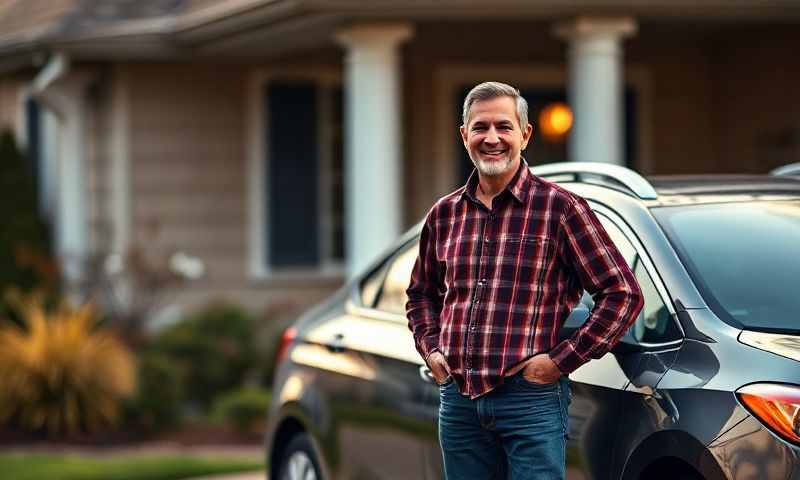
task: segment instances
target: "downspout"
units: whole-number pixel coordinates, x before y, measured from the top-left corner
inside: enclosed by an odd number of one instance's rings
[[[56,154],[58,150],[55,139],[45,133],[54,131],[57,127],[58,121],[65,121],[62,105],[48,94],[47,89],[53,84],[66,75],[69,69],[69,60],[64,54],[54,54],[45,62],[45,53],[37,53],[31,60],[31,66],[41,67],[37,75],[29,83],[23,94],[23,112],[25,102],[29,99],[34,99],[41,106],[39,119],[40,123],[40,162],[38,166],[41,178],[39,187],[41,191],[39,195],[40,210],[54,227],[57,220],[56,199],[58,194],[57,173],[58,166]],[[52,235],[57,235],[57,231],[53,230]]]
[[[88,243],[85,182],[85,117],[83,93],[89,77],[71,74],[69,57],[61,52],[52,55],[30,84],[29,94],[54,115],[53,126],[49,131],[58,128],[57,140],[52,141],[53,151],[45,160],[47,165],[47,176],[53,180],[47,182],[47,188],[52,190],[54,221],[54,241],[56,253],[61,265],[65,289],[70,300],[76,303],[82,301],[81,285],[84,275]],[[52,135],[44,134],[46,138],[52,140]]]

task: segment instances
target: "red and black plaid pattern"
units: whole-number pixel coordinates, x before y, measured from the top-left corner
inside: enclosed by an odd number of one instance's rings
[[[562,372],[569,373],[591,359],[601,357],[615,345],[637,316],[643,305],[643,297],[635,277],[585,200],[556,185],[534,176],[523,159],[517,174],[504,191],[494,198],[491,211],[479,202],[475,195],[478,179],[475,171],[465,186],[439,200],[429,212],[421,232],[419,252],[408,290],[407,315],[418,351],[425,358],[436,349],[443,354],[453,377],[462,392],[474,398],[487,393],[499,384],[510,369],[537,353],[547,352]],[[595,305],[587,322],[567,340],[558,343],[558,331],[585,289],[594,297]]]

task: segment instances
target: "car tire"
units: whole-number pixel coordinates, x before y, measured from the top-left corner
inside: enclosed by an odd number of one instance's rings
[[[322,480],[321,472],[308,435],[304,433],[300,433],[292,437],[281,457],[278,480]]]
[[[660,471],[656,472],[651,471],[643,473],[639,478],[641,480],[704,480],[704,477],[697,472],[692,468],[682,465],[671,468],[667,465],[664,465]]]

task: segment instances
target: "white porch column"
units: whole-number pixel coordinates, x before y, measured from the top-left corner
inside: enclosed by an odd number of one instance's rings
[[[347,48],[345,64],[345,119],[346,137],[345,150],[346,164],[345,181],[346,251],[349,276],[355,274],[398,237],[400,233],[402,213],[402,162],[401,75],[398,51],[400,44],[413,34],[411,26],[404,24],[376,25],[356,25],[339,31],[335,38]]]
[[[624,164],[624,114],[623,95],[624,83],[621,43],[623,38],[635,34],[638,26],[633,18],[579,18],[556,26],[555,34],[569,42],[568,53],[568,101],[574,113],[574,126],[569,138],[568,153],[570,161],[589,161],[619,164]]]

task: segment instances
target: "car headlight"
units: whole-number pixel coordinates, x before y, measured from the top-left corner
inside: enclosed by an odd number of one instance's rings
[[[737,398],[749,412],[763,423],[772,431],[783,439],[796,445],[800,445],[800,387],[782,384],[770,383],[758,383],[745,386],[736,391]]]

